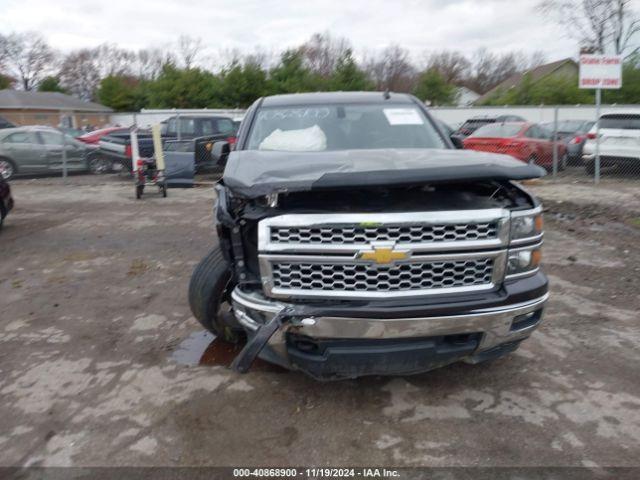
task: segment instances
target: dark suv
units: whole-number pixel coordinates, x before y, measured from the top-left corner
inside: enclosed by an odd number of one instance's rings
[[[407,94],[359,92],[282,95],[260,99],[250,107],[240,129],[236,150],[230,153],[226,142],[215,142],[211,153],[216,160],[227,164],[217,190],[217,243],[195,270],[188,291],[193,314],[208,330],[229,341],[249,340],[232,365],[239,371],[246,371],[256,356],[320,379],[349,378],[362,375],[418,373],[460,360],[475,363],[510,353],[539,326],[547,296],[547,279],[540,270],[542,227],[541,204],[514,181],[545,175],[542,169],[504,155],[456,150],[420,101]]]

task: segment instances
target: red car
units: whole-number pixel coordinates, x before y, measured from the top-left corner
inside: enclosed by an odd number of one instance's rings
[[[463,141],[465,149],[506,154],[524,162],[538,165],[548,169],[553,168],[553,157],[554,143],[557,147],[558,163],[558,169],[565,169],[567,162],[567,153],[566,146],[561,142],[552,140],[552,133],[538,125],[525,122],[508,122],[504,123],[494,123],[481,127]]]
[[[123,132],[128,130],[127,128],[119,127],[109,127],[101,129],[95,130],[78,137],[76,139],[83,142],[87,144],[97,145],[102,137],[109,134],[121,131]]]
[[[2,226],[5,218],[9,212],[13,207],[14,203],[11,194],[11,190],[8,182],[4,178],[0,171],[0,229]]]

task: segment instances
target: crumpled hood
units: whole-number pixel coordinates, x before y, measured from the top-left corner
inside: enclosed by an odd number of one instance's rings
[[[506,155],[476,152],[468,150],[438,149],[378,149],[311,152],[289,152],[248,150],[231,152],[223,176],[224,184],[236,194],[250,198],[276,193],[347,187],[376,186],[395,186],[458,181],[495,180],[521,180],[541,177],[546,174],[544,169],[526,164]]]

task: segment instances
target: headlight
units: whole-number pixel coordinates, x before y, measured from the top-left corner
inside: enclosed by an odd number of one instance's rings
[[[511,224],[511,240],[517,240],[536,236],[542,233],[543,225],[542,213],[539,211],[535,211],[537,212],[521,214],[518,212],[512,213]]]
[[[535,271],[539,267],[541,259],[541,245],[537,245],[529,248],[524,248],[510,251],[509,254],[507,264],[507,276],[522,274]]]

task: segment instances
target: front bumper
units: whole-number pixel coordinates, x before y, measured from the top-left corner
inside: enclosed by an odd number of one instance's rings
[[[600,163],[602,167],[611,167],[615,166],[622,167],[637,168],[640,161],[640,151],[636,151],[634,156],[626,152],[622,155],[615,155],[608,152],[600,152]],[[595,154],[583,154],[582,158],[584,164],[592,164],[595,160]]]
[[[268,299],[258,292],[246,292],[237,287],[231,295],[236,318],[250,336],[282,310],[287,310],[287,319],[271,338],[259,356],[264,359],[290,369],[301,370],[317,378],[350,378],[365,375],[404,374],[419,373],[460,360],[476,363],[512,350],[535,330],[542,319],[543,308],[548,298],[546,277],[540,271],[533,276],[505,284],[501,291],[464,301],[432,301],[422,305],[378,304],[361,303],[356,306],[348,305],[291,304]]]

